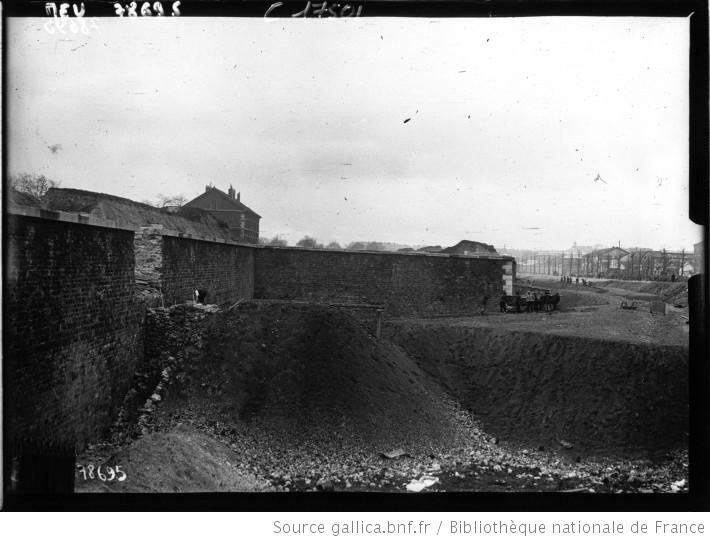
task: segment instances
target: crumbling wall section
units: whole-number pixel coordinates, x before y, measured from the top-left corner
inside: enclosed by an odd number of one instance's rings
[[[134,243],[135,259],[135,276],[136,280],[152,287],[160,289],[162,285],[162,270],[163,256],[162,227],[143,227],[135,233]]]

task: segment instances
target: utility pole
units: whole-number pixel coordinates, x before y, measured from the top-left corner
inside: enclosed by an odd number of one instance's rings
[[[685,254],[684,247],[681,252],[681,260],[680,271],[679,276],[683,277],[684,275],[684,270]]]

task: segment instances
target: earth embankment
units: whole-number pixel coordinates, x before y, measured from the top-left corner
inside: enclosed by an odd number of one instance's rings
[[[482,421],[485,432],[528,445],[553,445],[561,440],[573,444],[576,452],[624,454],[665,450],[686,444],[688,428],[688,350],[681,345],[659,345],[536,332],[430,323],[406,323],[402,321],[388,325],[388,338],[399,346],[466,408]]]
[[[215,313],[205,330],[202,353],[187,369],[186,389],[181,394],[193,401],[217,405],[221,418],[260,429],[290,449],[304,443],[317,443],[323,447],[358,447],[382,451],[395,447],[424,451],[434,447],[449,447],[461,443],[461,428],[456,420],[457,411],[448,395],[404,352],[385,341],[378,341],[355,320],[344,312],[317,306],[248,303],[241,306],[239,311]]]

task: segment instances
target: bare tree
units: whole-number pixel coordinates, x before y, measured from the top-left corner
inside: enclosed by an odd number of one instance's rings
[[[187,202],[187,198],[182,194],[172,196],[168,196],[163,194],[158,194],[156,201],[156,207],[174,206],[182,206]]]
[[[25,173],[24,173],[10,177],[10,186],[16,190],[32,196],[38,199],[42,199],[50,188],[58,187],[59,183],[47,178],[43,175]]]
[[[667,272],[669,265],[669,260],[666,249],[664,248],[662,249],[661,258],[661,263],[662,267],[661,276],[661,280],[667,280]]]
[[[296,246],[304,248],[322,248],[322,245],[318,244],[316,240],[309,236],[305,236],[296,243]]]
[[[281,239],[277,236],[274,236],[271,240],[267,241],[266,245],[273,246],[287,246],[287,241],[283,239]]]
[[[371,241],[365,244],[365,250],[372,251],[384,251],[385,249],[383,242]]]
[[[346,248],[349,250],[364,250],[365,248],[365,243],[361,242],[350,242],[352,243],[348,244]]]
[[[684,276],[685,258],[685,252],[684,247],[681,252],[681,254],[680,269],[679,276],[683,277]]]

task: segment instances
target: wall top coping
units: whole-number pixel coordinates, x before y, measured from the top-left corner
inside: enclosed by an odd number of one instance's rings
[[[414,252],[378,251],[293,247],[284,247],[243,243],[216,237],[212,238],[180,232],[163,228],[161,224],[154,224],[146,227],[141,227],[139,233],[153,233],[163,236],[215,243],[255,249],[269,249],[281,251],[340,253],[382,255],[391,255],[407,257],[421,257],[444,258],[505,260],[513,261],[515,257],[503,255],[469,255]],[[7,214],[22,216],[107,228],[136,233],[133,228],[118,225],[116,221],[98,218],[94,215],[86,213],[74,213],[21,206],[10,206]]]
[[[251,245],[257,248],[267,248],[275,250],[290,251],[288,250],[334,253],[368,254],[377,255],[393,255],[407,257],[429,257],[442,258],[465,259],[477,259],[508,260],[513,261],[515,257],[506,255],[494,254],[496,255],[486,254],[470,255],[442,253],[412,252],[382,251],[355,250],[345,249],[308,248],[302,247],[288,247],[256,245]]]
[[[163,228],[162,225],[151,225],[151,226],[141,228],[141,232],[154,233],[163,236],[181,238],[192,240],[216,243],[242,247],[247,248],[260,248],[260,246],[221,238],[196,235]]]
[[[126,227],[120,226],[113,220],[102,219],[87,213],[74,213],[62,211],[50,210],[33,207],[19,206],[8,206],[8,215],[24,216],[61,222],[72,223],[118,230],[129,232],[133,232],[134,230]]]
[[[464,259],[484,259],[514,261],[514,257],[505,255],[470,255],[412,252],[378,251],[338,249],[294,247],[288,247],[250,244],[233,241],[220,238],[214,238],[184,233],[172,230],[163,229],[160,225],[156,225],[149,227],[141,228],[141,230],[164,236],[181,238],[199,241],[203,241],[255,249],[270,249],[280,251],[319,252],[332,253],[367,254],[378,255],[393,255],[407,257],[426,257]]]

